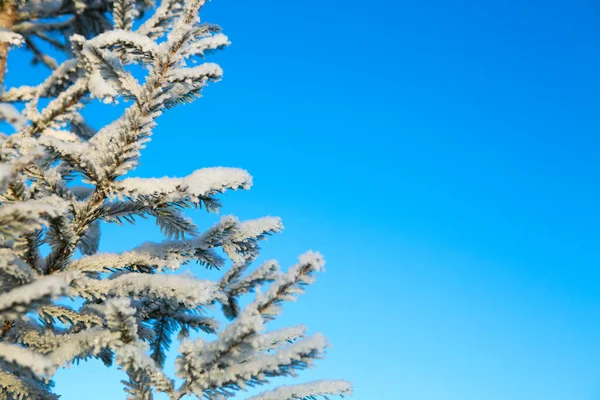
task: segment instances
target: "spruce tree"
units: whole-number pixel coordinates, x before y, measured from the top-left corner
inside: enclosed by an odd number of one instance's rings
[[[24,45],[35,61],[51,70],[45,80],[37,85],[11,87],[0,94],[0,118],[14,127],[14,132],[0,135],[0,347],[0,399],[54,399],[52,376],[58,369],[93,357],[124,371],[129,379],[123,385],[129,399],[151,399],[158,392],[176,400],[187,396],[209,399],[239,398],[247,387],[266,384],[273,377],[292,376],[323,356],[328,344],[322,335],[307,336],[303,326],[268,331],[266,324],[280,314],[282,303],[295,299],[324,267],[323,256],[313,251],[300,256],[298,262],[283,272],[274,260],[255,265],[262,239],[283,229],[280,219],[269,217],[242,222],[228,215],[202,234],[184,211],[194,207],[213,212],[220,209],[219,192],[250,188],[253,179],[245,170],[221,167],[200,169],[184,177],[154,179],[130,177],[161,113],[199,97],[204,86],[221,78],[221,67],[205,60],[209,54],[230,44],[218,26],[199,21],[203,0],[117,0],[0,0],[0,82],[3,86],[9,49]],[[105,224],[133,223],[136,217],[154,218],[166,240],[142,245],[122,253],[98,253],[100,233]],[[340,380],[279,387],[250,399],[309,399],[351,393],[350,383]],[[80,111],[92,100],[126,103],[122,116],[98,130],[87,124]],[[176,336],[180,344],[176,361],[177,380],[164,374],[165,356]],[[202,268],[218,268],[222,273],[217,281],[202,279]],[[193,276],[176,272],[188,264],[196,270]],[[220,327],[215,313],[223,313],[228,322]],[[248,306],[240,307],[240,297],[249,298]]]

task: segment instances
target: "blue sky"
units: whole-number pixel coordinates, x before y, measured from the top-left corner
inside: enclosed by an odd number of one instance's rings
[[[600,400],[600,338],[599,205],[600,4],[590,1],[363,1],[307,0],[300,2],[258,0],[250,2],[215,0],[206,5],[203,19],[220,24],[234,44],[213,59],[224,67],[224,81],[209,86],[202,99],[164,114],[144,155],[136,176],[180,176],[206,166],[245,167],[255,178],[253,190],[223,195],[223,213],[246,218],[280,215],[287,230],[265,243],[263,255],[289,266],[307,249],[320,250],[328,260],[327,271],[298,303],[289,304],[277,326],[306,323],[311,332],[323,331],[333,343],[328,358],[300,378],[344,378],[355,382],[355,400]],[[87,399],[120,398],[119,373],[90,364],[58,374],[57,390],[65,400],[79,399],[85,389]],[[133,227],[105,229],[103,251],[123,250],[160,235],[150,222]],[[42,67],[29,76],[13,65],[26,60],[16,52],[7,79],[9,84],[42,79]],[[216,217],[195,213],[195,221],[208,227]],[[198,276],[215,276],[198,269]]]

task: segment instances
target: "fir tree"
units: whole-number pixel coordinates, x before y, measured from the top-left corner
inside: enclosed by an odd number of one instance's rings
[[[198,97],[204,86],[221,78],[221,67],[205,60],[207,55],[230,44],[218,26],[198,22],[204,0],[164,0],[156,5],[150,0],[1,0],[0,5],[0,84],[4,79],[8,50],[15,46],[26,46],[35,60],[52,70],[46,80],[35,86],[13,87],[1,93],[0,118],[13,126],[15,133],[0,136],[0,322],[0,399],[54,399],[52,377],[57,369],[87,358],[98,358],[108,366],[116,365],[129,376],[124,386],[129,399],[151,399],[156,392],[175,400],[189,395],[207,399],[223,399],[235,396],[246,388],[267,383],[273,377],[294,375],[322,356],[327,348],[327,340],[319,334],[307,337],[304,326],[268,331],[266,324],[280,314],[282,302],[294,300],[323,268],[324,260],[320,253],[309,252],[299,257],[299,262],[283,272],[274,260],[254,266],[262,239],[283,229],[279,218],[269,217],[242,222],[228,215],[203,234],[183,213],[187,208],[200,207],[212,213],[221,207],[216,195],[227,190],[248,189],[253,181],[246,171],[233,168],[203,168],[181,178],[148,179],[127,177],[139,163],[140,154],[162,112]],[[147,243],[124,253],[99,253],[98,248],[102,224],[130,223],[140,216],[154,218],[167,239],[160,243]],[[321,396],[350,394],[351,388],[346,381],[323,381],[273,389],[251,399],[315,399]],[[92,98],[107,102],[125,101],[127,106],[121,117],[97,131],[86,123],[80,111]],[[223,272],[219,280],[211,281],[173,272],[194,261],[206,268],[219,268]],[[166,354],[176,334],[181,343],[176,361],[177,381],[163,373]],[[40,44],[45,42],[67,57],[60,65]],[[230,321],[222,327],[208,313],[222,311]],[[242,296],[252,296],[249,305],[241,309],[238,300]],[[144,68],[145,74],[132,74],[130,66],[136,64]]]

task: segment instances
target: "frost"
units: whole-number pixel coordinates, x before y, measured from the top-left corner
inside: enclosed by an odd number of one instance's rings
[[[0,103],[0,120],[5,121],[12,125],[15,129],[20,130],[26,125],[27,121],[25,117],[13,106],[9,104],[5,103]]]
[[[238,224],[236,232],[232,236],[232,241],[239,241],[250,238],[255,238],[270,232],[279,232],[283,230],[283,225],[280,218],[276,217],[272,217],[263,217],[258,219],[245,221],[239,224]]]
[[[68,287],[68,283],[62,277],[49,276],[28,284],[21,286],[6,293],[0,294],[0,316],[10,317],[26,311],[28,306],[33,303],[41,300],[45,300],[66,294]]]
[[[221,33],[214,34],[215,35],[200,39],[200,40],[192,44],[187,51],[191,55],[204,56],[206,52],[222,48],[231,44],[227,36]]]
[[[41,355],[33,351],[14,345],[5,344],[0,342],[0,357],[6,361],[18,364],[27,368],[40,378],[54,373],[55,369],[55,365],[52,361]]]
[[[57,217],[67,213],[69,204],[58,196],[53,195],[44,198],[4,204],[0,209],[0,240],[15,237],[23,233],[30,232],[48,224],[48,221],[41,217]]]
[[[295,343],[272,354],[257,354],[252,358],[241,363],[237,363],[230,365],[226,368],[220,368],[216,367],[210,368],[199,374],[196,381],[192,384],[193,392],[197,394],[212,388],[234,384],[240,386],[246,381],[261,380],[261,375],[268,374],[272,376],[285,375],[291,375],[289,368],[300,363],[298,367],[310,364],[310,360],[321,354],[328,345],[326,340],[321,334],[317,334],[312,337]]]
[[[3,43],[7,43],[14,46],[21,46],[24,42],[23,36],[15,32],[3,30],[0,30],[0,42]]]
[[[252,179],[246,170],[234,168],[215,167],[201,169],[184,178],[127,178],[116,184],[116,191],[113,196],[123,198],[124,196],[135,199],[145,196],[158,197],[168,202],[179,201],[188,199],[192,202],[197,203],[203,198],[228,189],[249,189],[252,184]]]
[[[0,163],[0,184],[11,177],[12,175],[12,171],[10,165],[8,165],[4,163]]]
[[[205,63],[197,67],[178,69],[169,74],[169,82],[180,82],[191,83],[195,81],[206,82],[204,81],[210,78],[215,79],[222,76],[223,72],[220,66],[214,63]]]
[[[15,400],[35,399],[58,400],[59,397],[45,391],[43,386],[31,379],[24,377],[18,377],[11,373],[4,371],[0,371],[0,388],[12,395]]]
[[[118,334],[102,328],[94,327],[81,332],[63,337],[58,348],[49,354],[49,358],[55,364],[59,366],[63,366],[72,362],[77,357],[83,354],[96,354],[100,353],[101,349],[110,345],[110,343],[118,339]]]
[[[88,81],[90,93],[95,97],[101,99],[109,99],[110,101],[118,95],[118,93],[101,75],[100,71],[96,70],[90,76]]]
[[[0,42],[17,46],[24,38],[34,59],[52,70],[42,82],[14,87],[0,93],[0,119],[14,126],[16,133],[0,136],[0,395],[13,399],[57,399],[51,380],[55,370],[91,358],[121,369],[127,378],[123,385],[129,399],[148,399],[159,392],[174,400],[191,395],[209,400],[222,400],[235,396],[237,392],[279,376],[293,376],[323,356],[328,342],[319,334],[307,338],[305,326],[268,330],[268,323],[280,314],[283,302],[295,300],[325,267],[320,253],[308,252],[285,272],[274,259],[256,265],[262,241],[284,229],[278,217],[264,217],[242,221],[227,215],[203,233],[185,213],[191,207],[214,213],[220,211],[219,193],[252,187],[252,177],[244,169],[220,167],[200,169],[185,177],[144,178],[131,176],[164,111],[199,98],[206,85],[221,79],[223,72],[219,65],[202,60],[230,43],[218,26],[200,22],[199,12],[205,0],[74,0],[69,2],[32,0],[14,2],[18,16],[12,31],[0,31]],[[119,253],[100,252],[101,225],[134,223],[140,218],[153,218],[167,240],[142,245]],[[350,386],[338,380],[278,389],[262,394],[261,400],[350,394]],[[90,97],[108,103],[123,103],[111,111],[121,114],[105,126],[91,127],[84,118]],[[176,362],[177,383],[165,374],[167,355],[176,338],[181,344]],[[212,281],[203,278],[202,268],[215,269]],[[67,59],[57,66],[54,59]]]
[[[291,386],[280,386],[272,391],[266,392],[249,398],[246,400],[289,400],[309,398],[315,398],[322,395],[325,399],[327,395],[352,395],[352,387],[349,382],[341,380],[323,380]]]
[[[209,281],[197,279],[180,275],[129,274],[123,274],[113,279],[95,280],[88,279],[79,281],[79,289],[84,297],[103,298],[110,296],[125,296],[134,299],[159,299],[181,303],[187,307],[193,308],[213,302],[218,295],[216,283]]]
[[[299,325],[294,327],[284,328],[258,336],[255,341],[254,346],[261,351],[272,350],[290,343],[293,341],[304,337],[306,333],[306,325]]]
[[[115,46],[125,46],[134,49],[138,52],[142,52],[156,57],[158,50],[158,46],[155,41],[152,40],[146,36],[138,33],[120,29],[115,29],[103,33],[100,35],[89,41],[84,45],[85,49],[89,51],[93,48],[103,49]]]
[[[161,257],[148,253],[132,251],[119,254],[103,253],[99,253],[76,260],[69,265],[68,270],[75,270],[91,272],[102,272],[109,268],[116,269],[121,269],[127,267],[133,268],[140,267],[146,267],[159,269],[163,267],[174,269],[178,268],[183,260],[176,258]]]
[[[14,253],[8,249],[0,249],[0,272],[14,279],[23,284],[28,283],[35,279],[36,275],[28,264],[22,260]],[[0,287],[2,287],[1,283]]]

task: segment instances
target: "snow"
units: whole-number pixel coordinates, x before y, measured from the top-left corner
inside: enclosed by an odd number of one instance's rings
[[[13,374],[6,371],[0,371],[0,388],[2,388],[12,395],[11,399],[19,400],[36,399],[55,400],[59,400],[58,396],[47,392],[36,382],[31,379],[24,377],[18,377]],[[5,396],[5,391],[1,393]]]
[[[9,165],[5,163],[0,163],[0,184],[9,179],[12,175],[12,170],[10,166],[11,165]]]
[[[183,14],[182,17],[177,19],[172,29],[168,34],[167,39],[161,46],[161,49],[166,55],[182,45],[183,39],[191,30],[195,28],[199,20],[198,12],[205,3],[205,0],[186,0],[184,4]]]
[[[223,192],[227,189],[249,189],[252,184],[252,179],[246,170],[235,168],[215,167],[201,169],[184,178],[127,178],[115,184],[116,191],[112,195],[121,199],[125,196],[135,199],[145,196],[158,197],[170,202],[188,199],[196,204],[201,198],[212,195],[218,192]]]
[[[47,79],[35,89],[40,91],[40,95],[57,95],[56,86],[60,87],[76,78],[76,74],[80,67],[79,62],[76,58],[64,61],[61,65],[57,67]]]
[[[37,218],[42,215],[47,215],[51,217],[55,217],[66,214],[69,208],[69,203],[54,194],[46,197],[38,199],[34,199],[18,202],[8,203],[2,204],[2,208],[0,210],[0,216],[12,214],[22,216],[29,218]]]
[[[94,47],[101,49],[117,46],[123,46],[125,49],[130,48],[134,48],[138,51],[148,54],[152,54],[155,59],[157,58],[158,46],[155,41],[144,35],[126,30],[118,29],[114,29],[105,32],[84,43],[84,52],[89,52]]]
[[[263,351],[272,350],[286,345],[290,342],[304,337],[306,333],[307,329],[305,325],[297,325],[297,326],[282,328],[278,330],[266,333],[255,338],[254,345],[258,350]]]
[[[195,377],[192,387],[196,394],[213,387],[221,387],[230,383],[243,386],[244,382],[252,380],[267,374],[274,375],[291,375],[287,367],[293,367],[293,363],[298,363],[310,365],[312,358],[322,354],[328,346],[326,339],[320,333],[313,336],[299,341],[274,353],[261,353],[255,354],[252,358],[240,363],[236,363],[229,365],[225,368],[214,367],[204,370]]]
[[[126,344],[118,347],[116,354],[116,363],[121,366],[126,370],[141,371],[147,373],[153,385],[159,391],[169,393],[173,391],[173,382],[164,375],[152,358],[147,355],[140,346],[132,344]]]
[[[279,264],[274,260],[267,260],[258,268],[247,276],[232,282],[227,286],[227,294],[235,296],[249,292],[254,289],[257,283],[276,279],[280,275]]]
[[[273,282],[265,293],[258,293],[254,302],[266,318],[271,319],[280,313],[281,309],[278,304],[282,301],[296,301],[295,295],[304,293],[302,285],[312,284],[314,281],[313,273],[323,271],[325,262],[323,256],[317,252],[309,251],[299,257],[299,262],[293,266],[289,268],[287,272],[279,275],[277,279]]]
[[[178,0],[162,0],[160,5],[156,10],[140,27],[137,32],[143,35],[156,39],[165,34],[168,28],[167,21],[171,21],[180,15],[183,9],[182,2]]]
[[[113,12],[114,26],[122,29],[129,30],[132,28],[132,24],[136,16],[138,16],[138,11],[135,6],[135,0],[116,0],[113,4]]]
[[[209,79],[216,79],[222,76],[223,71],[219,65],[214,63],[205,63],[199,66],[190,68],[181,68],[175,70],[169,74],[168,79],[171,82],[185,82],[190,84],[197,81],[202,83]]]
[[[223,242],[223,249],[234,263],[243,263],[256,255],[258,248],[257,241],[264,238],[264,236],[279,232],[284,228],[279,217],[264,217],[258,219],[245,221],[240,223],[236,221],[236,225],[228,240]]]
[[[301,265],[309,265],[312,271],[320,272],[324,272],[325,261],[321,253],[312,251],[309,251],[299,257],[299,264],[296,268],[300,268]]]
[[[240,344],[249,337],[264,330],[264,326],[262,318],[255,308],[250,307],[246,307],[235,320],[231,323],[221,332],[216,340],[210,342],[206,342],[200,338],[193,342],[187,341],[183,341],[179,350],[182,355],[178,360],[177,374],[180,378],[185,379],[190,371],[195,375],[195,372],[204,370],[218,361],[222,361],[224,355],[232,351]]]
[[[290,386],[280,386],[271,391],[261,393],[261,394],[248,398],[247,400],[286,400],[301,399],[320,396],[335,395],[352,395],[352,387],[351,383],[343,380],[321,380],[318,381]]]
[[[103,347],[109,346],[111,342],[118,340],[119,334],[100,327],[93,327],[77,333],[65,336],[61,338],[59,347],[47,356],[57,365],[62,367],[72,362],[78,356],[86,354],[98,354]]]
[[[73,133],[69,131],[49,128],[48,128],[41,131],[41,136],[51,137],[63,142],[80,143],[79,137]]]
[[[113,279],[96,280],[92,279],[84,279],[79,281],[80,289],[82,296],[87,297],[91,295],[98,298],[107,298],[107,296],[126,296],[135,299],[147,298],[178,303],[190,308],[194,308],[212,303],[218,295],[218,285],[211,281],[197,279],[181,275],[166,275],[129,273],[120,275]]]
[[[0,344],[0,357],[12,363],[10,372],[20,379],[30,367],[37,375],[49,377],[57,367],[67,365],[80,358],[114,356],[114,360],[134,381],[141,377],[138,390],[166,391],[171,398],[179,398],[178,390],[149,355],[149,345],[156,346],[154,320],[163,315],[176,327],[199,328],[217,337],[183,342],[176,372],[183,380],[182,395],[194,392],[205,398],[229,398],[236,389],[280,375],[292,375],[321,356],[328,344],[320,334],[307,338],[304,325],[265,332],[266,321],[279,312],[282,301],[292,301],[325,265],[321,254],[310,252],[300,257],[299,263],[282,274],[276,261],[270,260],[251,270],[251,264],[259,255],[259,241],[284,228],[279,218],[270,216],[242,222],[228,215],[202,235],[190,239],[148,243],[123,253],[97,253],[74,259],[76,249],[94,235],[103,204],[111,200],[136,200],[150,208],[158,204],[177,202],[200,205],[222,191],[251,188],[253,178],[244,169],[219,167],[200,169],[184,177],[144,178],[124,177],[137,166],[142,151],[161,113],[182,97],[196,93],[209,81],[219,79],[224,71],[212,62],[189,68],[186,63],[230,44],[227,36],[216,32],[212,25],[199,25],[198,12],[205,0],[164,0],[137,32],[113,29],[87,41],[83,36],[71,35],[73,59],[63,62],[41,85],[16,87],[1,95],[5,102],[26,101],[23,115],[9,103],[0,104],[0,116],[20,130],[1,142],[0,182],[10,179],[26,181],[25,201],[1,201],[0,222],[6,223],[0,258],[0,271],[9,281],[0,297],[0,317],[15,320]],[[133,102],[118,119],[96,132],[79,136],[65,130],[69,123],[81,122],[80,110],[90,95],[111,102],[119,96],[133,97]],[[211,266],[226,266],[223,251],[235,265],[220,281],[201,280],[191,275],[161,274],[163,267],[175,270],[194,259]],[[264,400],[305,394],[309,396],[349,393],[349,386],[340,380],[277,390],[261,395]],[[57,216],[65,223],[60,229],[42,230],[42,242],[51,247],[50,257],[32,261],[23,254],[25,241],[14,239],[33,232]],[[204,315],[204,311],[256,290],[256,298],[231,322],[219,330],[217,319]],[[147,67],[146,81],[141,85],[122,65],[134,62]],[[25,7],[54,14],[60,1],[30,1]],[[80,309],[73,309],[52,303],[56,296],[71,295],[76,303],[86,301]],[[0,387],[22,392],[19,381],[0,373]],[[41,268],[55,263],[53,257],[65,251],[65,272]],[[101,1],[76,0],[74,7],[80,11],[101,6]],[[9,32],[0,32],[0,39],[16,45],[20,38]],[[135,0],[121,0],[115,7],[122,11]],[[88,187],[73,187],[70,178],[81,179]],[[40,322],[26,314],[35,312],[43,318]],[[130,20],[122,21],[121,27],[130,28]],[[263,295],[258,289],[271,281]],[[6,345],[7,340],[19,342],[20,346]],[[26,22],[34,30],[39,21]],[[0,196],[4,195],[5,186],[0,185]]]
[[[99,70],[94,70],[89,76],[88,85],[90,92],[93,97],[100,99],[112,99],[117,97],[118,93],[102,76]]]
[[[112,298],[106,301],[104,308],[104,313],[107,327],[113,331],[125,332],[126,331],[131,341],[136,341],[139,339],[137,333],[138,327],[135,315],[137,310],[131,306],[131,299],[122,297],[122,298],[116,297],[118,298]]]
[[[8,362],[12,362],[30,369],[34,374],[40,378],[47,376],[51,376],[54,372],[57,366],[51,360],[35,352],[17,345],[12,345],[0,342],[0,357]]]
[[[64,277],[54,276],[47,276],[31,283],[21,286],[6,293],[0,294],[0,316],[6,317],[26,311],[28,305],[40,300],[64,295],[68,287],[67,282]]]
[[[26,125],[27,121],[25,117],[13,106],[7,103],[0,103],[0,120],[6,121],[12,125],[15,129],[20,130]]]
[[[4,30],[0,30],[0,42],[4,43],[8,43],[11,45],[16,46],[20,46],[24,43],[24,39],[23,38],[20,34],[10,31]]]
[[[221,33],[217,33],[217,34],[207,37],[201,39],[194,43],[190,45],[187,51],[190,55],[194,55],[203,56],[205,52],[211,50],[215,50],[227,46],[231,44],[227,36]]]
[[[27,283],[32,281],[36,275],[30,267],[9,249],[0,249],[0,271],[16,279],[22,283]]]
[[[174,269],[178,268],[183,260],[177,258],[159,257],[154,254],[134,251],[117,254],[111,253],[97,253],[93,255],[84,257],[74,261],[68,266],[68,270],[90,271],[103,272],[108,268],[117,269],[121,269],[128,266],[134,268],[138,266],[150,267],[158,269],[164,267]]]
[[[236,231],[232,236],[232,241],[242,241],[251,238],[256,238],[264,234],[281,232],[283,229],[283,225],[279,217],[274,217],[268,216],[257,219],[244,221],[238,224]]]

